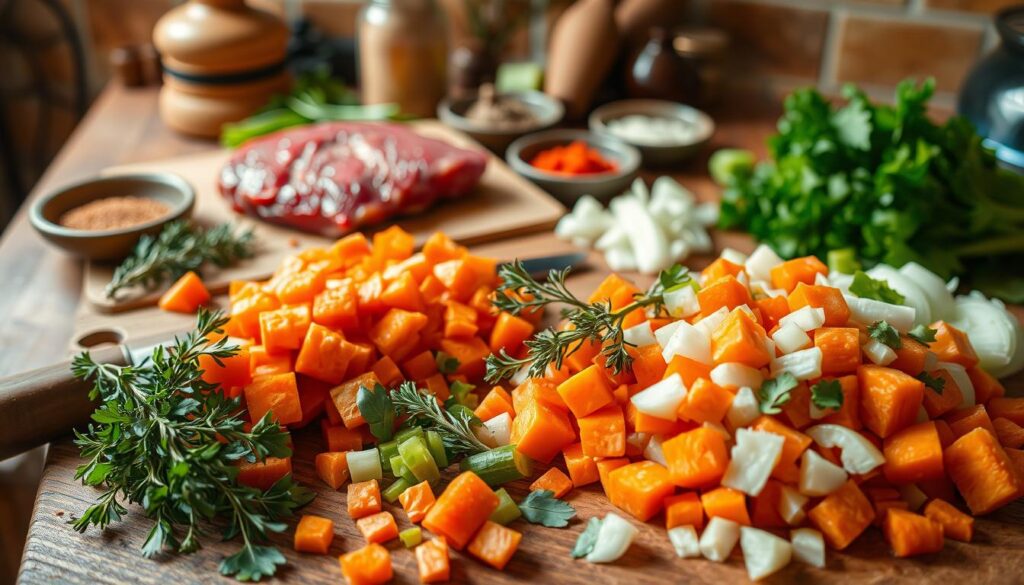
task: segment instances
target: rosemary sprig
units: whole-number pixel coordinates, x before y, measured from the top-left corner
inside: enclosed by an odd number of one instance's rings
[[[473,454],[490,450],[474,433],[473,426],[479,424],[468,408],[444,409],[432,395],[421,393],[414,382],[404,382],[392,392],[390,397],[397,415],[406,414],[416,423],[420,423],[440,434],[448,450],[453,454]]]
[[[226,223],[207,229],[179,220],[166,225],[157,237],[143,236],[136,245],[131,255],[116,268],[112,280],[107,286],[105,291],[108,298],[114,298],[121,289],[136,286],[150,289],[177,278],[186,272],[199,269],[203,264],[208,262],[220,267],[225,267],[252,255],[252,233],[250,229],[236,234],[233,225]]]
[[[563,315],[571,326],[562,330],[546,329],[525,342],[528,352],[525,358],[515,358],[503,350],[487,358],[487,381],[494,383],[510,377],[522,367],[528,366],[530,377],[541,377],[550,363],[560,369],[565,359],[577,350],[585,339],[602,342],[606,366],[617,373],[628,367],[633,359],[627,350],[633,345],[623,340],[623,320],[634,310],[647,308],[656,313],[662,311],[664,304],[664,293],[691,281],[688,271],[680,266],[674,266],[663,272],[654,285],[645,293],[635,295],[633,302],[614,311],[606,300],[587,304],[569,291],[565,283],[571,269],[551,270],[545,283],[534,280],[518,260],[501,266],[498,271],[502,281],[492,302],[497,309],[517,315],[522,312],[559,304],[564,306]]]
[[[71,523],[81,533],[93,525],[102,529],[128,513],[123,501],[140,504],[153,523],[141,553],[148,558],[166,549],[188,554],[201,548],[200,538],[209,530],[209,520],[222,523],[224,540],[241,537],[242,550],[222,561],[220,571],[244,581],[272,575],[285,558],[275,547],[263,545],[269,532],[281,532],[287,527],[281,520],[312,499],[312,492],[293,483],[289,475],[265,491],[236,484],[237,463],[290,455],[286,432],[266,416],[247,431],[239,412],[240,400],[225,397],[216,387],[201,380],[200,356],[211,356],[216,362],[235,354],[238,348],[226,345],[225,339],[210,343],[207,338],[227,321],[218,314],[199,310],[197,329],[167,348],[157,347],[141,365],[119,366],[95,362],[87,352],[75,358],[72,368],[75,376],[94,381],[91,397],[102,402],[86,432],[76,432],[76,442],[85,461],[75,473],[85,484],[105,488],[97,502]]]

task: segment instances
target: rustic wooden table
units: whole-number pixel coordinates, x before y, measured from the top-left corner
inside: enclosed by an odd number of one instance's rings
[[[138,555],[148,526],[134,509],[126,521],[101,533],[76,534],[65,522],[86,508],[96,493],[72,480],[78,452],[67,438],[51,445],[28,534],[19,580],[23,584],[78,583],[206,583],[218,580],[216,566],[228,546],[210,541],[204,550],[188,558],[166,556],[147,561]],[[0,377],[65,358],[80,306],[81,264],[48,246],[32,231],[23,207],[0,242]],[[979,523],[977,545],[950,543],[942,554],[914,560],[891,561],[879,532],[874,530],[843,555],[830,554],[828,571],[811,570],[794,564],[772,579],[778,582],[824,582],[839,579],[861,583],[971,581],[975,583],[1024,583],[1024,506],[1016,504]],[[498,583],[601,583],[732,582],[746,580],[740,560],[724,565],[701,561],[680,562],[672,554],[660,526],[644,526],[637,544],[623,560],[612,566],[597,566],[571,560],[567,554],[582,526],[578,520],[565,531],[526,526],[522,547],[504,573],[494,572],[467,558],[454,561],[453,582]],[[155,89],[126,89],[113,84],[106,89],[33,192],[32,198],[111,166],[182,155],[214,148],[214,143],[181,137],[167,130],[158,119]],[[713,147],[742,146],[763,152],[764,139],[773,129],[779,106],[772,96],[746,96],[712,111],[719,124]],[[284,535],[276,539],[290,560],[280,576],[292,582],[337,583],[342,581],[335,557],[296,556]],[[322,491],[309,511],[335,518],[338,535],[332,555],[358,547],[362,539],[344,513],[342,494]],[[570,248],[547,233],[482,245],[476,250],[497,257],[540,255]],[[671,172],[702,198],[715,197],[703,158]],[[309,456],[320,438],[314,432],[297,435],[296,472],[299,478],[315,484]],[[576,492],[571,499],[583,519],[609,510],[604,500],[592,486]],[[591,255],[592,270],[571,279],[571,287],[581,292],[593,287],[607,271],[598,255]],[[395,550],[396,583],[416,583],[413,555]],[[716,234],[716,244],[750,248],[750,240],[734,234]],[[522,496],[526,485],[512,485],[511,492]],[[694,263],[698,267],[708,259],[698,258]]]

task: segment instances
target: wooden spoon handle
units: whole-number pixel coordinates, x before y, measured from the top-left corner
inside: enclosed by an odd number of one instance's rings
[[[48,442],[68,432],[74,427],[86,424],[97,405],[87,397],[93,383],[76,379],[71,373],[71,360],[65,362],[0,379],[0,460],[4,459]],[[123,346],[111,346],[91,350],[92,358],[99,363],[126,365],[127,360]]]

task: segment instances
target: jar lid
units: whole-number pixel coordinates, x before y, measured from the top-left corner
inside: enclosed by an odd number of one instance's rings
[[[1019,5],[1005,9],[997,14],[996,19],[996,28],[1003,42],[1009,47],[1024,50],[1024,5]]]

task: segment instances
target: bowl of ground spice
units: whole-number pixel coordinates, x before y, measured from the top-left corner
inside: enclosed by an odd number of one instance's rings
[[[37,200],[30,210],[30,222],[44,238],[75,256],[97,260],[118,260],[127,256],[142,235],[158,233],[166,223],[190,215],[196,195],[191,185],[179,176],[168,173],[140,173],[96,178],[68,186]]]

